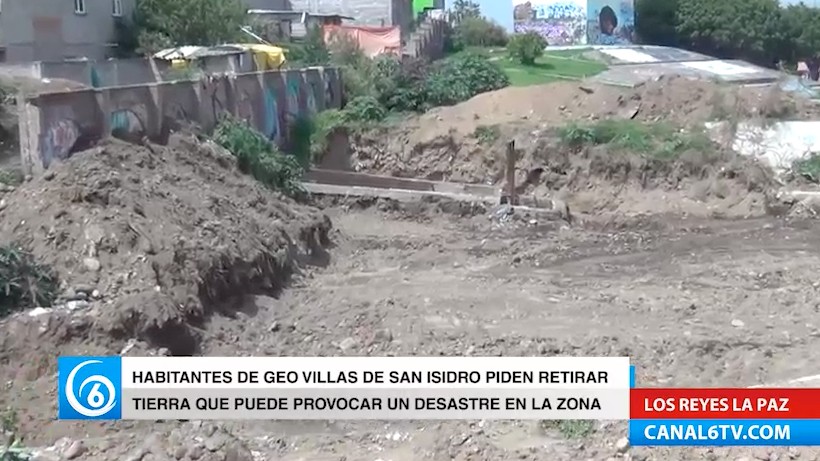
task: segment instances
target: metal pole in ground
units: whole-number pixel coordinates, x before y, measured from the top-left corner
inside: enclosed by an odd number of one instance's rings
[[[508,143],[506,157],[507,162],[506,162],[507,204],[515,206],[518,205],[517,191],[515,185],[515,174],[516,160],[515,145],[514,140]]]

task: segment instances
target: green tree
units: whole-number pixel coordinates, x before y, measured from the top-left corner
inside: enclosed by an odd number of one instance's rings
[[[517,34],[510,38],[507,48],[510,56],[518,61],[522,64],[529,65],[535,64],[535,60],[544,54],[544,50],[548,45],[547,40],[537,32],[531,31],[521,34]]]
[[[723,58],[745,59],[770,66],[782,39],[780,32],[780,16],[781,10],[777,0],[679,0],[677,13],[678,23],[676,28],[682,44],[690,49]]]
[[[778,51],[778,57],[788,62],[794,63],[800,60],[805,60],[820,53],[820,30],[817,26],[820,22],[820,9],[809,7],[803,4],[789,6],[781,10],[780,29],[781,38]]]
[[[477,17],[465,17],[456,27],[454,33],[454,39],[458,42],[457,46],[461,48],[472,47],[504,47],[508,41],[508,37],[504,28],[491,20],[479,16]]]
[[[288,53],[287,57],[291,67],[304,66],[325,66],[330,64],[331,56],[330,50],[325,42],[324,35],[322,28],[318,26],[314,26],[308,28],[305,38],[301,43],[292,43],[287,45]]]
[[[676,28],[678,21],[677,16],[678,4],[678,0],[637,0],[635,4],[635,10],[636,18],[635,22],[637,35],[643,43],[650,43],[655,45],[672,46],[677,46],[679,42]]]
[[[478,3],[470,0],[455,0],[452,5],[451,10],[452,21],[456,25],[460,24],[464,20],[468,18],[480,18],[481,16],[480,7]]]
[[[189,45],[211,46],[233,41],[242,38],[241,27],[247,23],[247,8],[241,0],[138,0],[134,18],[134,26],[137,30],[140,53],[150,53],[166,47]]]

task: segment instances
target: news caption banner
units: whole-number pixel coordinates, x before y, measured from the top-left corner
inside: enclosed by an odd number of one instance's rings
[[[709,389],[633,388],[630,397],[629,441],[632,446],[820,446],[820,389],[800,388],[713,388]]]
[[[628,358],[578,357],[113,357],[58,357],[58,418],[63,419],[108,419],[148,420],[169,419],[229,420],[325,420],[360,419],[383,420],[468,419],[582,419],[625,420],[629,418],[631,371]]]

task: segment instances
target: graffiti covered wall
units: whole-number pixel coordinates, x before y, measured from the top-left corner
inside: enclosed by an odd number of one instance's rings
[[[587,10],[588,14],[588,22],[587,27],[588,43],[594,45],[616,45],[632,43],[634,34],[634,5],[632,0],[588,0]]]
[[[545,37],[549,45],[568,45],[585,44],[587,37],[586,31],[587,21],[587,0],[515,0],[513,13],[514,19],[514,29],[516,33],[535,31]]]
[[[97,140],[115,134],[119,136],[133,134],[161,140],[168,131],[183,123],[194,123],[206,130],[212,129],[222,114],[229,114],[246,121],[280,146],[287,146],[291,126],[301,117],[326,109],[341,107],[342,87],[338,70],[331,68],[310,68],[297,70],[260,72],[214,77],[193,81],[182,81],[43,94],[20,101],[20,138],[22,162],[27,174],[35,175],[43,172],[55,161],[63,160]]]

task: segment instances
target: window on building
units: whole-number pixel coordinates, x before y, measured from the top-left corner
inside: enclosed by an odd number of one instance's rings
[[[78,14],[84,14],[86,13],[85,0],[74,0],[75,13]]]
[[[112,0],[113,4],[113,9],[112,13],[114,17],[119,17],[123,15],[122,0]]]

